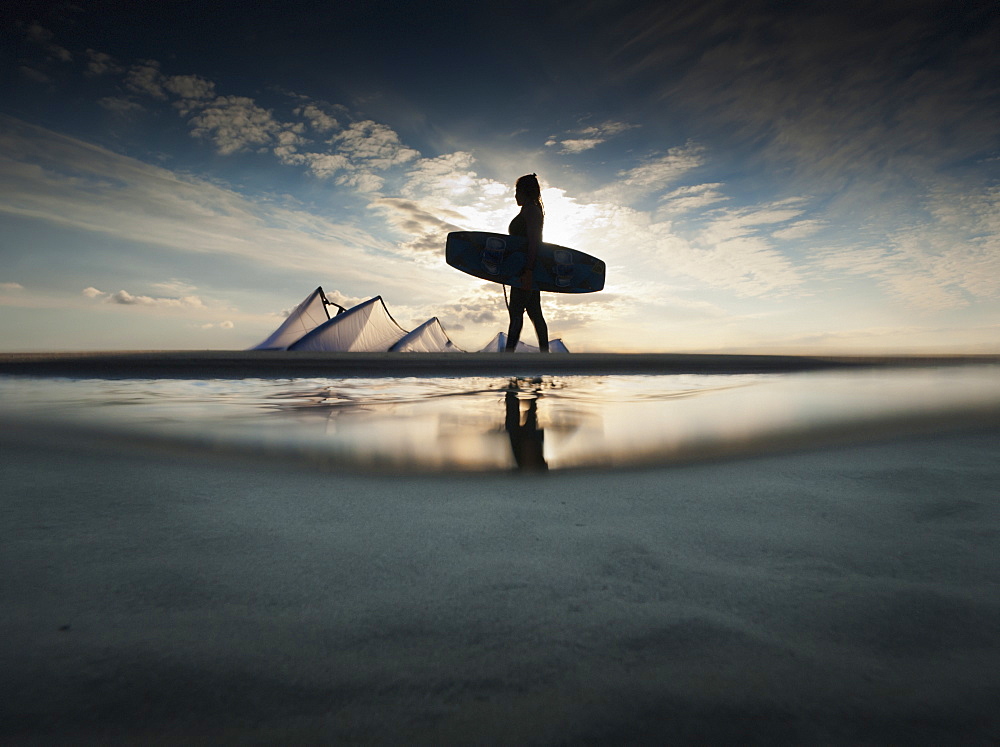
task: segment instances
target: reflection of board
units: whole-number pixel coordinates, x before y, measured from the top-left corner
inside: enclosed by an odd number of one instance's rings
[[[473,276],[507,285],[520,287],[520,275],[526,260],[527,239],[523,237],[484,232],[461,231],[447,234],[446,259],[448,264]],[[570,293],[583,293],[603,290],[605,281],[605,265],[603,261],[580,251],[550,244],[541,243],[533,275],[532,288],[543,291]]]

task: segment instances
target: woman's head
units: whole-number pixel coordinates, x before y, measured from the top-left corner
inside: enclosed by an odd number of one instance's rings
[[[540,188],[536,174],[532,173],[521,177],[517,179],[515,187],[515,198],[518,205],[531,204],[535,204],[542,205]]]

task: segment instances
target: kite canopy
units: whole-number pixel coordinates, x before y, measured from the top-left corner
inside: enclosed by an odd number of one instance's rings
[[[437,317],[431,318],[409,333],[392,318],[380,295],[346,310],[327,299],[320,286],[290,313],[287,319],[263,342],[251,349],[256,350],[299,350],[321,352],[465,352],[451,341]],[[500,331],[480,352],[503,352],[506,342],[506,334]],[[549,342],[550,352],[569,352],[559,339]],[[538,352],[539,348],[519,342],[516,352]],[[335,316],[330,317],[329,306],[337,309]]]
[[[433,317],[403,337],[390,348],[389,352],[464,352],[449,339],[437,317]]]
[[[336,314],[344,313],[345,309],[339,305],[331,302],[327,299],[321,286],[317,288],[292,311],[281,325],[264,341],[251,349],[258,350],[284,350],[315,328],[331,319],[328,307],[332,306],[337,309]]]
[[[489,343],[477,352],[504,352],[507,340],[507,334],[503,332],[499,332]],[[554,339],[549,341],[549,349],[550,353],[567,353],[569,352],[561,339]],[[537,353],[540,351],[539,347],[533,346],[519,340],[515,349],[516,353],[529,352]]]
[[[287,350],[353,352],[384,352],[406,335],[406,331],[396,323],[387,310],[380,295],[354,307],[318,326],[288,346]]]

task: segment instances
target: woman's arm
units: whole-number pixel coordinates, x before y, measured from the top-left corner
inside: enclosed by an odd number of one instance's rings
[[[526,205],[523,210],[527,237],[526,265],[521,277],[521,285],[524,290],[529,290],[531,286],[531,280],[542,240],[542,232],[543,218],[541,210],[537,205]]]

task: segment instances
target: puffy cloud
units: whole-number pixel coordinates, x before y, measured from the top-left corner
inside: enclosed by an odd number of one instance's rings
[[[313,129],[320,132],[326,132],[339,128],[339,122],[331,115],[315,104],[311,103],[297,108],[293,111],[296,115],[304,117]]]
[[[124,70],[111,55],[91,49],[87,49],[86,54],[88,58],[87,69],[86,74],[93,76],[99,76],[107,74],[119,74]]]
[[[0,282],[0,291],[19,291],[24,290],[24,286],[19,283],[15,282]]]
[[[574,139],[567,139],[557,143],[550,141],[546,144],[557,144],[561,145],[561,152],[570,154],[577,153],[592,149],[606,141],[601,138],[576,138]]]
[[[337,144],[339,151],[356,163],[363,163],[367,169],[384,170],[405,164],[419,157],[419,152],[403,145],[399,139],[398,134],[386,125],[369,120],[354,123],[335,135],[330,142]]]
[[[251,98],[235,96],[220,96],[205,106],[189,120],[193,136],[211,140],[220,154],[227,155],[243,150],[266,146],[275,142],[280,134],[286,130],[286,126],[274,118],[272,112],[259,106]]]
[[[132,66],[126,75],[124,82],[127,88],[136,93],[147,95],[160,100],[165,100],[167,95],[163,87],[163,76],[158,62],[150,60]]]
[[[384,184],[385,180],[381,177],[366,171],[354,171],[354,172],[340,176],[336,180],[337,185],[351,187],[360,193],[365,194],[374,195],[378,194]]]
[[[306,163],[313,174],[321,178],[327,178],[332,176],[338,172],[346,170],[350,167],[350,163],[346,157],[338,154],[330,154],[310,153],[303,156]]]
[[[163,88],[171,93],[184,99],[195,100],[207,99],[214,96],[215,84],[197,75],[179,75],[166,78],[163,83]]]

